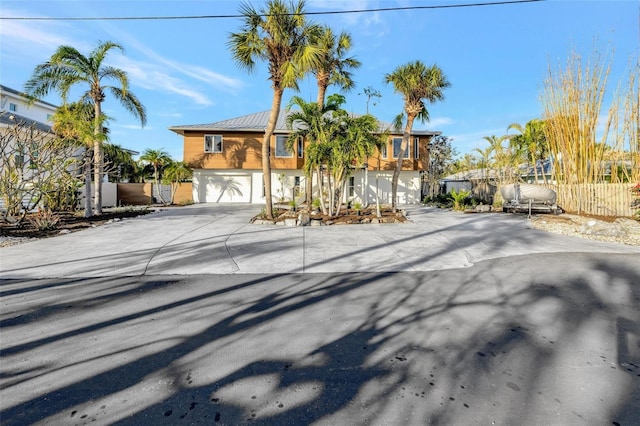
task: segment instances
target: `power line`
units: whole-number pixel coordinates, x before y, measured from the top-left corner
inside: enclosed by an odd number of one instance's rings
[[[453,4],[445,5],[417,6],[360,9],[337,11],[311,12],[302,13],[305,15],[331,15],[361,13],[413,10],[438,9],[493,6],[541,2],[546,0],[509,0],[507,1],[498,1],[482,3]],[[0,16],[0,20],[21,20],[44,21],[86,21],[109,20],[182,20],[205,19],[213,19],[244,18],[243,14],[235,14],[231,15],[203,15],[181,16],[116,17],[4,17]],[[259,15],[264,17],[270,15]]]

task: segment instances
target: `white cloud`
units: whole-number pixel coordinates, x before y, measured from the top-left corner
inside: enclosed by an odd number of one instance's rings
[[[2,48],[3,54],[17,54],[23,57],[35,58],[48,57],[61,45],[71,45],[79,49],[86,47],[88,48],[88,44],[73,39],[69,36],[71,29],[67,23],[56,21],[39,21],[35,26],[32,21],[8,20],[3,20],[0,26],[0,39],[2,39]],[[4,17],[28,17],[32,15],[6,9],[2,11]]]
[[[352,34],[357,31],[361,32],[369,37],[383,37],[389,33],[388,27],[379,12],[373,11],[371,12],[359,12],[330,15],[327,16],[338,16]],[[353,0],[346,2],[343,0],[312,0],[309,4],[310,7],[327,11],[363,11],[380,7],[372,5],[369,0]]]
[[[131,84],[152,90],[179,95],[190,99],[198,105],[212,105],[213,103],[204,93],[193,84],[193,79],[228,93],[234,93],[243,86],[243,82],[238,79],[218,73],[200,66],[192,66],[167,59],[120,30],[104,23],[101,27],[126,42],[127,47],[132,47],[143,55],[148,60],[137,60],[124,55],[112,54],[106,59],[109,64],[125,70],[129,75]],[[39,21],[37,25],[24,21],[3,20],[0,30],[3,56],[27,57],[32,61],[37,58],[37,63],[48,57],[61,45],[70,45],[82,52],[88,52],[96,46],[83,41],[83,37],[74,34],[70,25],[61,22]],[[30,14],[14,10],[3,10],[3,16],[30,16]]]
[[[152,127],[147,126],[143,128],[140,124],[129,124],[119,125],[117,124],[112,126],[113,127],[125,129],[138,130],[144,130],[148,131],[150,130],[154,130],[154,128]]]
[[[202,105],[211,105],[214,103],[200,92],[188,86],[185,82],[162,71],[153,64],[133,60],[124,56],[114,57],[117,68],[121,68],[127,72],[131,83],[150,90],[177,94],[188,98],[197,104]]]
[[[118,31],[118,37],[126,41],[127,46],[131,46],[149,59],[149,62],[145,62],[145,67],[161,70],[163,74],[167,74],[166,70],[168,68],[188,77],[204,82],[218,89],[233,93],[244,86],[241,80],[221,74],[203,67],[186,64],[168,59],[148,47],[135,38]]]
[[[446,126],[454,123],[454,120],[448,117],[436,117],[434,118],[433,118],[427,123],[430,128],[433,128]]]

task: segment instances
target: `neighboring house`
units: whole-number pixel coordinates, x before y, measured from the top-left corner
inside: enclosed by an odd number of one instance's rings
[[[44,101],[37,100],[29,105],[27,94],[0,84],[0,133],[4,134],[6,129],[17,124],[21,124],[26,128],[33,128],[44,133],[50,133],[53,138],[51,118],[59,107]],[[28,176],[31,172],[29,166],[30,157],[24,153],[20,147],[24,141],[11,141],[3,148],[9,152],[3,152],[2,158],[11,158],[15,161],[19,161],[24,169],[23,176]],[[103,206],[116,205],[116,184],[103,188]],[[70,148],[66,154],[67,158],[73,157],[77,159],[81,158],[84,152],[84,148]],[[31,195],[25,195],[26,205],[31,198]],[[5,206],[0,196],[0,210]],[[129,150],[134,155],[138,155],[137,151]],[[85,195],[83,191],[81,198]],[[107,181],[107,175],[104,180]]]
[[[262,140],[266,129],[270,111],[261,112],[207,124],[201,124],[173,126],[168,129],[183,136],[184,160],[194,169],[193,180],[193,199],[195,203],[220,202],[264,203],[264,195],[261,153]],[[275,202],[295,199],[299,201],[303,199],[305,177],[303,169],[306,141],[298,140],[292,152],[286,151],[285,142],[290,132],[285,125],[286,110],[282,109],[270,145],[272,176],[272,194]],[[397,156],[402,138],[402,133],[391,134],[386,148],[369,159],[366,164],[354,170],[344,195],[346,201],[357,201],[366,204],[374,203],[377,193],[382,203],[391,203],[391,179],[397,163]],[[431,138],[441,133],[414,129],[409,148],[406,152],[398,187],[398,200],[400,204],[421,202],[421,173],[428,163],[428,144]],[[314,195],[316,190],[314,179]]]
[[[11,123],[9,116],[13,116],[15,120],[19,121],[23,120],[28,124],[36,122],[41,130],[50,130],[51,122],[50,120],[57,110],[58,106],[49,103],[44,101],[37,100],[33,104],[29,105],[25,94],[3,85],[0,85],[0,108],[2,124],[4,128]]]
[[[441,192],[445,194],[450,193],[453,189],[457,192],[464,191],[471,191],[472,195],[491,203],[496,192],[497,188],[495,181],[496,174],[494,170],[482,168],[459,172],[440,179],[441,188]]]

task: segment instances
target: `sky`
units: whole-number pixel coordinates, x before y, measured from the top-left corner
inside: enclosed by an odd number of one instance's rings
[[[488,145],[484,136],[505,134],[510,123],[522,123],[541,116],[540,97],[548,71],[565,65],[571,51],[589,57],[594,48],[612,61],[609,77],[610,92],[628,77],[631,63],[636,62],[640,51],[640,0],[547,0],[542,2],[471,7],[309,15],[312,21],[330,26],[336,32],[348,32],[354,41],[351,53],[363,65],[352,73],[357,87],[346,94],[346,110],[362,115],[367,110],[366,87],[380,91],[381,98],[372,98],[368,110],[380,120],[390,122],[403,108],[402,98],[383,78],[399,66],[415,60],[440,66],[451,83],[443,101],[428,105],[430,122],[413,124],[415,129],[438,131],[451,138],[460,155]],[[37,65],[47,61],[60,44],[73,46],[86,56],[101,40],[120,43],[126,51],[111,50],[106,62],[129,73],[130,89],[146,107],[148,122],[144,128],[118,103],[108,97],[102,110],[109,116],[110,141],[131,150],[164,149],[177,161],[183,158],[182,137],[167,129],[171,126],[210,123],[270,109],[272,92],[265,65],[259,65],[251,75],[237,66],[227,46],[230,33],[240,31],[242,18],[152,20],[18,20],[4,18],[93,18],[239,15],[241,2],[228,0],[1,0],[0,15],[0,83],[21,91]],[[482,3],[488,0],[307,0],[307,12],[318,12]],[[315,102],[317,86],[311,77],[300,82],[300,91],[285,90],[283,108],[294,94]],[[62,99],[54,91],[43,100],[59,105]],[[262,9],[266,1],[251,0],[255,9]],[[340,92],[336,87],[330,87],[327,94]]]

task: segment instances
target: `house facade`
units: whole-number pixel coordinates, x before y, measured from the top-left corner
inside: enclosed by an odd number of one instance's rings
[[[168,129],[183,137],[184,151],[184,161],[194,169],[193,180],[193,200],[197,203],[221,203],[232,202],[265,203],[262,168],[262,143],[270,111],[256,113],[207,124],[173,126]],[[304,199],[305,178],[304,167],[304,152],[308,141],[298,140],[292,151],[286,150],[286,141],[291,131],[286,126],[286,111],[282,109],[270,142],[270,158],[272,170],[272,194],[274,202],[295,200],[299,202]],[[397,164],[402,134],[390,134],[386,148],[376,153],[363,165],[354,169],[348,180],[348,186],[344,194],[344,201],[358,202],[364,205],[375,203],[377,195],[381,203],[391,203],[391,183],[393,172]],[[411,142],[404,159],[398,187],[398,204],[421,202],[421,173],[428,163],[428,145],[432,137],[441,133],[416,129],[411,136]],[[316,182],[314,181],[314,194],[316,194]]]
[[[50,130],[51,123],[50,119],[55,113],[58,107],[47,102],[38,100],[29,105],[27,97],[21,92],[0,84],[0,123],[4,127],[15,122],[23,121],[28,124],[36,123],[39,129],[46,131]]]

